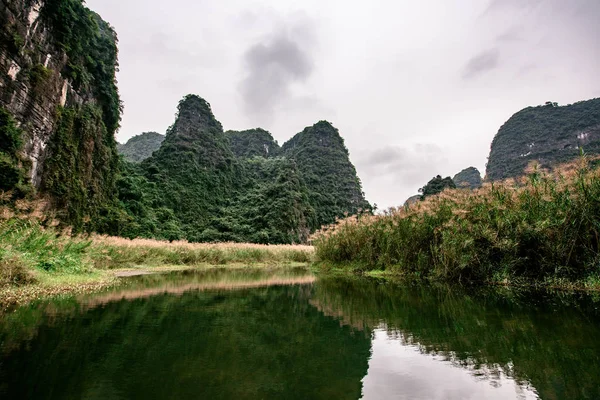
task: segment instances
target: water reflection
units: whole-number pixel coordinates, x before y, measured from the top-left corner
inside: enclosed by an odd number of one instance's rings
[[[129,277],[127,287],[87,297],[57,300],[23,308],[0,319],[0,398],[41,399],[83,398],[122,399],[204,398],[217,399],[463,399],[600,399],[600,320],[596,302],[591,296],[553,296],[537,293],[485,291],[475,293],[455,289],[397,285],[364,279],[316,278],[303,270],[219,271]]]
[[[442,399],[446,400],[481,399],[538,399],[537,395],[533,389],[518,383],[508,377],[499,369],[487,370],[483,375],[486,379],[476,379],[475,376],[482,376],[481,370],[475,375],[471,369],[458,368],[440,357],[432,357],[424,355],[418,346],[407,345],[396,335],[390,335],[387,329],[375,329],[372,344],[372,354],[369,364],[368,374],[363,380],[363,399],[399,399],[416,400],[423,399],[431,400]]]
[[[424,357],[462,369],[476,381],[485,381],[490,388],[505,387],[506,378],[513,380],[528,397],[535,392],[541,399],[600,399],[600,316],[598,310],[599,301],[592,296],[571,294],[553,295],[542,293],[489,290],[477,292],[446,288],[436,288],[420,286],[401,286],[362,279],[331,278],[318,280],[312,301],[328,314],[338,317],[343,325],[378,328],[384,322],[387,336],[394,339],[397,345],[418,350]],[[393,398],[401,398],[408,393],[408,398],[417,398],[420,392],[410,393],[410,384],[398,389],[392,379],[382,378],[389,382],[389,390],[397,389]],[[425,377],[433,383],[436,372],[422,370],[409,375],[416,383]],[[381,368],[367,376],[365,383],[372,379],[380,380]],[[502,398],[519,398],[525,394],[517,393]],[[378,343],[374,339],[374,351]]]

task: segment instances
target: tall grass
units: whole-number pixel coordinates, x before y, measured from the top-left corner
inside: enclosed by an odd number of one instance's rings
[[[257,264],[306,263],[312,261],[314,250],[309,246],[294,246],[282,245],[272,246],[228,243],[216,244],[198,244],[183,242],[172,243],[153,240],[129,240],[121,238],[99,236],[75,237],[51,227],[44,227],[44,221],[23,213],[16,215],[4,212],[7,218],[0,218],[0,287],[22,286],[38,282],[44,282],[61,276],[67,278],[77,275],[83,275],[110,269],[170,265],[182,265],[187,266],[241,264],[253,265]]]
[[[475,191],[463,189],[449,190],[420,202],[375,216],[364,215],[347,218],[321,230],[313,237],[317,258],[326,263],[365,270],[374,269],[440,280],[477,283],[510,281],[523,278],[537,280],[598,281],[600,270],[600,172],[589,168],[587,160],[583,157],[578,162],[556,169],[551,173],[532,166],[522,179],[489,184]]]
[[[92,267],[87,254],[92,241],[78,240],[73,240],[57,234],[52,230],[44,230],[39,223],[33,220],[12,218],[8,220],[0,220],[0,286],[7,285],[21,285],[35,282],[39,272],[77,273],[88,272]]]

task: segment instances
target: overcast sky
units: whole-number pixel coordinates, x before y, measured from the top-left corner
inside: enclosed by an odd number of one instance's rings
[[[319,120],[329,120],[340,130],[362,182],[368,200],[382,208],[401,204],[436,174],[452,175],[472,165],[484,172],[491,141],[504,121],[522,108],[550,101],[566,104],[600,96],[600,0],[376,0],[366,1],[332,0],[87,0],[87,5],[115,27],[119,37],[120,61],[119,88],[125,108],[122,126],[116,138],[121,142],[146,130],[164,133],[174,120],[177,102],[187,93],[197,94],[209,101],[218,120],[228,129],[240,130],[263,126],[281,143]]]

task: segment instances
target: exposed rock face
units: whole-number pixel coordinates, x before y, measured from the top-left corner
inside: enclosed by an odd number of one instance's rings
[[[310,192],[309,197],[317,216],[317,222],[319,226],[333,223],[336,218],[343,218],[347,213],[351,215],[372,208],[365,199],[360,179],[358,177],[354,166],[349,159],[349,153],[339,132],[328,121],[321,121],[311,127],[307,127],[283,145],[281,149],[281,154],[295,161]]]
[[[165,138],[165,136],[155,132],[147,132],[137,135],[131,138],[124,144],[118,146],[119,153],[123,155],[126,160],[131,162],[138,163],[150,157],[153,153],[159,149]]]
[[[232,150],[236,156],[243,158],[251,158],[257,156],[265,157],[266,158],[279,155],[280,147],[273,137],[268,131],[259,128],[245,131],[231,131],[225,132],[229,139]]]
[[[470,167],[463,170],[454,176],[452,180],[453,180],[457,188],[463,188],[476,189],[482,186],[482,180],[480,172],[474,167]]]
[[[600,99],[594,99],[560,107],[550,102],[543,106],[529,107],[513,115],[500,129],[493,141],[486,172],[486,178],[490,180],[498,180],[522,175],[528,164],[534,160],[539,161],[542,166],[549,167],[572,160],[580,154],[580,149],[589,154],[600,154]]]
[[[18,152],[31,184],[51,200],[52,206],[59,211],[59,217],[77,230],[104,230],[100,226],[106,222],[116,198],[115,182],[118,166],[118,159],[114,135],[119,123],[121,106],[115,82],[117,63],[116,35],[110,26],[97,15],[85,7],[80,0],[1,0],[0,8],[0,107],[13,116],[22,133],[22,145]]]
[[[42,169],[50,140],[54,131],[56,122],[56,106],[83,102],[82,98],[70,88],[70,83],[61,74],[68,61],[67,55],[58,45],[50,30],[40,16],[42,1],[31,1],[3,0],[0,4],[0,27],[2,25],[0,55],[0,105],[10,112],[16,120],[25,134],[23,153],[31,162],[30,178],[34,186],[39,188],[42,177]]]
[[[414,195],[410,197],[404,202],[404,206],[409,206],[416,203],[421,200],[422,195]]]

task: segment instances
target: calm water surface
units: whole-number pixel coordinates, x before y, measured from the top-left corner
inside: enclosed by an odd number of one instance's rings
[[[527,292],[469,291],[439,287],[409,286],[355,278],[315,277],[303,271],[215,271],[199,273],[181,273],[130,278],[124,288],[87,297],[58,300],[25,307],[0,318],[0,399],[499,399],[600,399],[600,300],[590,295],[553,295]]]

